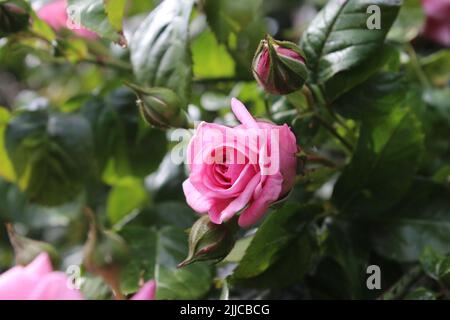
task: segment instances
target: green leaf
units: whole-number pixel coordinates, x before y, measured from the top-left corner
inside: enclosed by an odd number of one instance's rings
[[[104,300],[111,299],[112,294],[111,290],[108,286],[103,280],[103,279],[99,277],[95,277],[89,274],[84,274],[83,279],[80,290],[82,292],[83,296],[86,300]]]
[[[251,24],[255,16],[259,13],[262,2],[262,0],[238,1],[216,0],[204,0],[204,10],[206,14],[209,25],[215,34],[219,42],[223,43],[227,43],[231,34],[237,34],[241,32],[250,24]]]
[[[450,88],[437,89],[435,88],[431,88],[425,90],[423,94],[423,99],[429,106],[433,107],[442,118],[448,121],[450,125]]]
[[[367,299],[370,293],[366,286],[367,273],[366,272],[369,261],[369,242],[366,236],[366,230],[362,229],[359,225],[343,221],[335,220],[327,226],[328,234],[324,246],[325,248],[323,257],[311,276],[307,279],[309,287],[313,288],[312,299]]]
[[[383,215],[369,219],[371,228],[371,237],[375,248],[378,253],[390,259],[397,261],[406,262],[417,261],[426,246],[430,246],[438,252],[443,254],[448,253],[450,249],[448,245],[450,238],[450,206],[448,201],[450,194],[448,189],[431,181],[421,180],[417,180],[401,202]]]
[[[122,26],[123,16],[125,8],[127,1],[125,0],[103,0],[104,4],[106,13],[108,17],[110,23],[114,28],[114,29],[118,31],[122,31]]]
[[[108,39],[122,45],[126,45],[126,40],[120,32],[120,29],[115,29],[111,22],[111,16],[107,14],[106,8],[110,9],[111,9],[111,3],[105,7],[104,0],[68,0],[68,14],[70,19],[75,22],[79,21],[82,26],[98,34],[100,37]],[[114,23],[119,24],[116,20],[120,12],[115,12]],[[123,2],[119,0],[116,0],[112,2]]]
[[[316,241],[312,236],[308,224],[315,214],[319,213],[320,207],[310,205],[300,206],[296,204],[287,204],[281,209],[270,214],[259,229],[246,250],[244,255],[234,272],[232,276],[232,281],[245,285],[256,286],[273,286],[282,287],[300,280],[308,270],[310,266],[314,255],[317,251],[317,245]]]
[[[361,64],[362,62],[379,54],[386,35],[395,19],[399,10],[401,2],[397,0],[380,0],[375,3],[380,9],[381,28],[372,30],[367,27],[367,21],[370,16],[367,12],[368,7],[374,3],[369,0],[331,0],[319,13],[302,36],[301,46],[306,55],[308,65],[311,71],[311,81],[315,83],[323,83],[339,72],[350,70]]]
[[[380,73],[370,78],[364,83],[356,87],[338,99],[333,104],[333,108],[345,117],[357,120],[364,120],[389,114],[396,106],[400,105],[405,101],[407,92],[407,87],[402,74],[386,73]]]
[[[224,44],[236,63],[236,73],[239,77],[252,79],[251,69],[250,67],[256,50],[267,29],[267,25],[262,13],[262,0],[249,0],[244,2],[238,1],[216,0],[206,0],[204,3],[204,11],[206,15],[208,23],[211,29],[219,42]]]
[[[420,287],[409,293],[404,297],[404,300],[436,300],[436,294],[433,292],[425,288],[421,287]]]
[[[21,185],[25,190],[31,200],[44,205],[58,205],[74,199],[83,188],[86,179],[92,171],[93,163],[93,146],[91,130],[87,121],[81,116],[65,114],[52,114],[45,110],[27,111],[12,119],[7,126],[5,138],[7,151]]]
[[[198,217],[192,209],[183,201],[163,201],[165,202],[156,203],[145,209],[140,215],[138,219],[142,217],[146,222],[142,222],[154,226],[161,227],[168,225],[175,226],[184,230],[189,229],[194,223]]]
[[[136,102],[136,96],[132,91],[126,88],[120,88],[113,91],[103,99],[99,98],[94,98],[86,103],[81,109],[81,114],[89,120],[94,135],[96,159],[99,171],[103,173],[105,181],[110,184],[115,184],[123,177],[130,176],[143,177],[156,170],[167,150],[167,143],[164,132],[147,127],[141,118]]]
[[[235,64],[233,59],[231,58],[224,45],[218,43],[211,31],[207,30],[194,40],[191,47],[192,51],[193,67],[194,78],[205,78],[228,77],[234,76]]]
[[[10,114],[6,108],[0,107],[0,176],[6,180],[12,183],[16,179],[13,167],[11,162],[6,151],[4,143],[4,137],[7,124],[10,119]]]
[[[336,184],[333,195],[333,202],[346,214],[358,214],[377,213],[389,209],[407,192],[424,153],[424,136],[421,125],[413,111],[404,101],[401,85],[392,79],[387,85],[383,81],[392,76],[383,75],[356,89],[354,94],[349,93],[353,98],[352,104],[362,109],[352,108],[353,115],[362,117],[360,134],[356,150],[350,163],[344,170]]]
[[[20,220],[24,216],[24,212],[31,208],[27,205],[28,201],[24,193],[20,191],[19,187],[16,185],[8,182],[1,177],[0,178],[0,203],[2,204],[0,208],[0,219],[4,219],[4,221],[25,222]],[[30,207],[33,208],[33,206]]]
[[[36,13],[33,10],[31,13],[32,21],[31,30],[36,34],[42,37],[50,42],[54,41],[56,39],[56,35],[52,28],[45,22],[38,17]]]
[[[182,188],[182,184],[186,177],[183,165],[177,164],[172,161],[172,159],[169,151],[160,163],[159,168],[153,173],[146,178],[146,186],[154,201],[160,201],[177,200],[185,202],[184,194],[180,191]]]
[[[192,74],[192,65],[189,47],[189,31],[188,33],[189,20],[193,4],[193,0],[164,0],[156,9],[151,12],[147,18],[143,21],[134,34],[130,42],[130,49],[132,66],[139,85],[153,87],[165,87],[173,90],[178,94],[184,105],[187,105],[190,90]]]
[[[398,51],[392,46],[385,44],[380,50],[381,52],[361,62],[362,63],[349,70],[340,72],[324,83],[323,88],[328,101],[333,101],[350,90],[357,85],[364,82],[372,76],[388,63],[398,58]]]
[[[119,116],[111,106],[99,98],[94,98],[84,104],[80,111],[81,115],[87,119],[91,125],[94,139],[95,150],[95,154],[99,171],[102,172],[107,162],[114,153],[116,146],[121,140],[120,120]]]
[[[421,0],[403,0],[404,2],[400,11],[398,17],[387,36],[388,40],[394,40],[400,42],[408,42],[412,40],[418,36],[424,25],[425,21],[425,14],[424,10],[422,6]]]
[[[158,230],[132,226],[123,228],[121,233],[131,248],[131,260],[124,268],[122,275],[122,289],[125,294],[129,294],[137,291],[139,280],[142,279],[146,281],[152,279],[156,280],[157,290],[157,299],[197,299],[202,297],[210,290],[212,279],[212,275],[211,268],[203,263],[197,263],[178,270],[176,267],[184,258],[187,254],[187,235],[184,230],[169,226]]]
[[[447,86],[450,80],[450,49],[445,49],[436,52],[421,59],[420,62],[425,73],[430,80],[437,86]]]
[[[134,210],[142,207],[148,199],[148,195],[144,187],[143,181],[131,178],[123,181],[118,185],[114,186],[110,192],[107,201],[107,213],[109,220],[113,225],[119,222]]]
[[[420,261],[424,270],[427,274],[429,276],[439,282],[450,287],[450,257],[445,256],[437,252],[431,247],[427,246],[422,253],[420,257]]]

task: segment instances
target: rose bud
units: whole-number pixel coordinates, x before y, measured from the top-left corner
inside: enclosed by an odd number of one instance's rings
[[[228,221],[239,214],[238,222],[239,226],[246,228],[256,224],[273,204],[287,196],[295,183],[297,164],[297,159],[296,155],[299,150],[295,136],[287,125],[277,125],[264,120],[256,120],[241,102],[234,98],[231,100],[232,111],[241,124],[235,127],[230,127],[213,123],[202,122],[197,128],[195,134],[191,140],[187,149],[187,160],[189,167],[189,177],[183,184],[183,189],[188,205],[198,213],[208,214],[212,223],[219,224]]]
[[[424,9],[426,16],[426,23],[423,32],[424,36],[429,39],[441,45],[446,47],[450,47],[450,0],[422,0],[422,5]]]
[[[0,2],[0,38],[8,35],[14,33],[21,31],[27,28],[29,24],[29,13],[28,15],[29,6],[27,3],[21,0],[16,0],[12,1]]]
[[[188,127],[188,119],[187,115],[183,109],[182,104],[177,94],[170,89],[157,87],[149,88],[142,88],[132,84],[127,85],[134,90],[138,97],[137,104],[143,117],[146,121],[146,122],[155,127],[164,128],[174,127],[177,128],[184,128]]]
[[[215,262],[219,262],[227,256],[232,249],[235,243],[234,234],[235,227],[233,226],[236,222],[231,221],[227,224],[218,225],[211,222],[208,216],[203,216],[195,222],[190,231],[189,238],[189,250],[188,257],[177,266],[180,268],[197,261],[214,260]]]
[[[89,228],[88,239],[84,248],[84,252],[83,263],[87,270],[92,273],[102,277],[110,286],[113,291],[115,296],[119,298],[123,298],[121,295],[119,285],[120,272],[121,268],[127,261],[129,257],[129,250],[124,240],[117,234],[111,231],[103,230],[103,228],[97,224],[94,213],[90,210],[86,209],[85,212],[89,221]]]
[[[31,239],[23,236],[16,233],[14,228],[11,223],[7,223],[6,228],[8,233],[9,239],[14,250],[15,255],[15,259],[16,265],[27,265],[33,261],[37,256],[44,252],[48,254],[53,264],[54,265],[58,265],[60,261],[59,256],[56,250],[53,246],[49,244],[44,242]]]
[[[269,93],[279,95],[283,95],[291,93],[300,89],[307,80],[308,72],[304,55],[299,47],[293,43],[286,41],[277,41],[267,35],[266,39],[261,41],[253,60],[253,73],[255,78],[262,87]]]

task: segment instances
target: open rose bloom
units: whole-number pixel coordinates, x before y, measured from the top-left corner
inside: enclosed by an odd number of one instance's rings
[[[83,297],[79,290],[74,288],[66,274],[62,272],[54,271],[48,253],[41,253],[29,264],[25,267],[21,266],[15,266],[4,273],[0,275],[0,300],[82,300]],[[155,296],[156,285],[154,281],[149,281],[130,299],[135,300],[153,300]]]
[[[188,147],[187,155],[190,172],[189,178],[183,183],[183,188],[188,204],[196,211],[200,213],[208,213],[212,222],[218,224],[228,220],[240,212],[238,223],[242,227],[248,227],[256,223],[264,214],[272,203],[286,196],[293,186],[296,174],[297,156],[298,149],[295,136],[287,125],[279,126],[266,121],[255,120],[241,102],[236,99],[232,99],[232,110],[242,125],[232,128],[221,125],[203,122],[198,127]]]
[[[424,35],[428,38],[446,47],[450,47],[450,0],[422,0],[422,4],[426,14],[427,19],[426,24],[424,30]]]

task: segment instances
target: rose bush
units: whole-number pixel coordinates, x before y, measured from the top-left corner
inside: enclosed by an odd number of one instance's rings
[[[163,300],[218,299],[449,299],[450,200],[450,69],[448,0],[294,0],[150,0],[0,0],[0,299],[153,299]],[[65,282],[73,279],[72,268],[81,272],[80,290],[69,290]],[[56,271],[57,266],[71,266],[66,270]],[[54,269],[43,253],[49,253]]]

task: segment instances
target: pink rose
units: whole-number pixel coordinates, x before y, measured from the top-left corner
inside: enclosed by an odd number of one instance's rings
[[[70,282],[65,273],[53,271],[49,255],[46,253],[42,253],[29,264],[25,267],[21,266],[16,266],[7,271],[0,276],[0,300],[82,300],[83,297],[79,290],[74,289],[69,286]],[[156,287],[155,283],[153,280],[146,283],[131,299],[134,300],[154,300]]]
[[[68,16],[67,11],[67,0],[56,0],[49,3],[40,8],[37,13],[38,17],[44,21],[52,27],[56,31],[60,30],[67,27]],[[97,39],[97,35],[83,27],[79,27],[75,29],[71,29],[74,33],[81,37],[89,39]]]
[[[440,44],[445,46],[450,47],[450,0],[422,0],[422,4],[424,8],[427,17],[426,24],[424,30],[424,36]]]
[[[47,253],[42,253],[29,264],[25,267],[20,266],[16,266],[7,271],[0,276],[0,300],[78,300],[82,299],[81,293],[77,290],[68,287],[69,280],[63,272],[53,272],[51,262]]]
[[[295,182],[298,149],[295,136],[287,125],[279,126],[266,121],[256,121],[241,102],[233,98],[231,104],[233,113],[242,124],[236,127],[232,128],[221,125],[203,122],[199,126],[188,147],[188,163],[190,171],[189,177],[183,184],[183,188],[188,204],[196,211],[200,213],[208,213],[212,222],[218,224],[228,220],[241,211],[238,222],[241,227],[248,227],[256,223],[264,214],[270,205],[284,196],[291,190]]]

